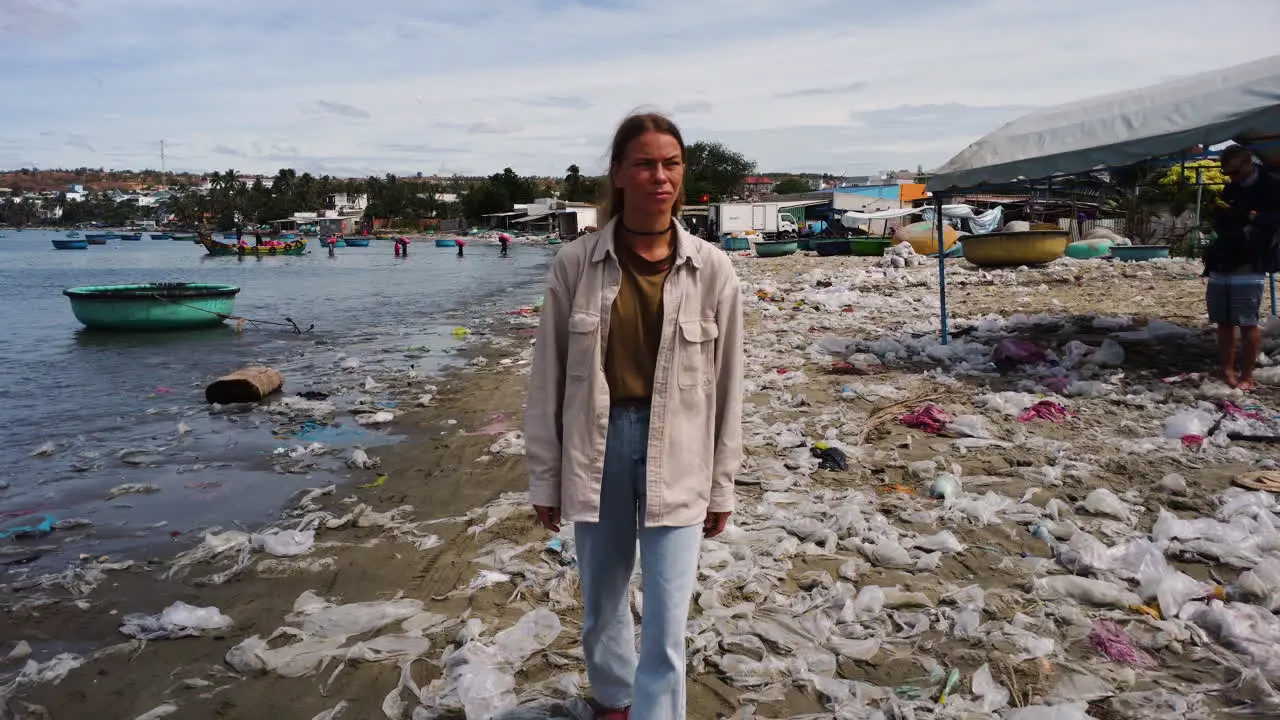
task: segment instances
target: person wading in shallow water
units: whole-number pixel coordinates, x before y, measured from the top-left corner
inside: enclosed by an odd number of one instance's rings
[[[610,152],[608,222],[601,230],[564,247],[553,260],[537,335],[525,422],[531,501],[540,524],[556,533],[564,522],[573,522],[585,612],[582,640],[597,719],[678,720],[685,717],[686,626],[702,538],[721,534],[734,507],[734,477],[740,468],[743,357],[742,300],[739,282],[728,256],[684,231],[673,219],[684,193],[685,150],[679,129],[663,115],[645,114],[628,117],[617,130]],[[637,657],[628,584],[635,564],[638,541],[644,605]]]
[[[1252,155],[1243,146],[1233,145],[1224,150],[1221,157],[1222,171],[1231,179],[1215,212],[1214,224],[1217,237],[1207,250],[1204,257],[1205,273],[1208,277],[1206,301],[1210,321],[1216,324],[1221,377],[1231,386],[1247,392],[1254,388],[1254,372],[1261,343],[1259,307],[1263,297],[1265,274],[1280,269],[1280,181],[1254,162]],[[1239,361],[1240,369],[1237,375],[1237,344],[1242,345]],[[1237,343],[1237,327],[1241,342]]]

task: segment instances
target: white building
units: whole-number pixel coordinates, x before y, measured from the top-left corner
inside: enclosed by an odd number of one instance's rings
[[[330,218],[357,216],[362,216],[368,206],[368,194],[358,194],[336,193],[326,197],[324,208],[323,217]]]

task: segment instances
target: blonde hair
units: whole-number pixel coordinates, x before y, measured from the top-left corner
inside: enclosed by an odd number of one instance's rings
[[[628,117],[619,125],[611,144],[609,166],[604,183],[605,193],[603,200],[603,223],[623,214],[624,198],[622,190],[613,184],[613,173],[621,164],[631,143],[639,137],[649,132],[656,132],[668,135],[675,139],[680,148],[681,162],[685,161],[685,144],[678,128],[672,120],[659,113],[638,113]],[[677,189],[673,211],[676,215],[683,206],[683,182],[681,187]]]

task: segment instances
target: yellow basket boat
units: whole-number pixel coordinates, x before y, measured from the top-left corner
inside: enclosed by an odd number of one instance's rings
[[[1009,266],[1030,265],[1047,263],[1064,256],[1071,234],[1063,230],[1032,230],[1013,232],[1000,232],[967,236],[961,245],[964,258],[977,266]]]
[[[906,242],[910,243],[916,254],[925,255],[937,254],[938,250],[937,228],[932,222],[918,222],[898,228],[894,233],[893,239],[895,244]],[[956,230],[949,225],[944,225],[943,232],[943,252],[951,250],[957,242],[959,236]]]

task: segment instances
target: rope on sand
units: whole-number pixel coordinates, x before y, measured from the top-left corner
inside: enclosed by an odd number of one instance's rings
[[[297,334],[309,332],[314,329],[314,322],[304,331],[289,317],[284,318],[285,322],[270,321],[220,313],[181,302],[155,294],[152,294],[153,298],[190,309],[214,315],[223,321],[232,320],[236,321],[235,332],[243,332],[244,324],[248,323],[255,326],[267,325],[289,327]]]

